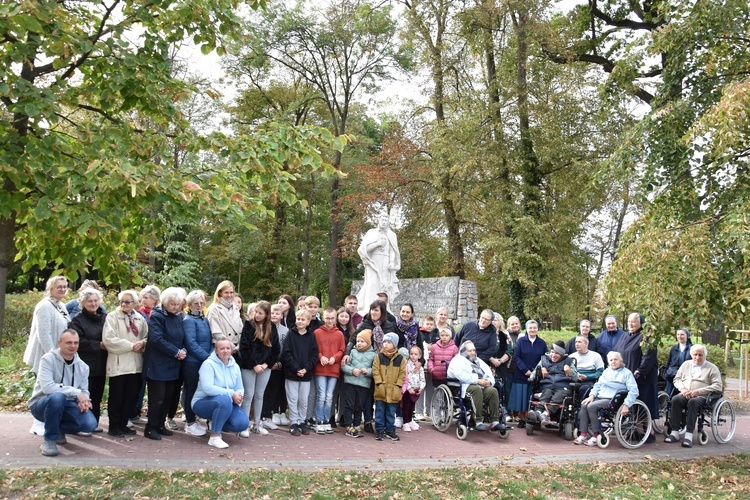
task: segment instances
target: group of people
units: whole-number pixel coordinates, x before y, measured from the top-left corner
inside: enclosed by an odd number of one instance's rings
[[[357,438],[371,432],[377,440],[398,440],[397,427],[408,433],[420,429],[415,415],[428,413],[432,390],[452,377],[461,382],[461,393],[472,397],[475,408],[486,408],[488,422],[477,421],[476,430],[500,430],[506,426],[500,406],[506,400],[511,419],[525,425],[529,399],[529,376],[544,357],[555,356],[565,348],[557,344],[550,355],[534,320],[527,321],[524,335],[518,317],[509,317],[507,331],[501,315],[484,309],[477,321],[466,322],[456,334],[443,307],[417,324],[411,304],[403,304],[397,318],[388,311],[388,296],[382,292],[361,317],[356,296],[347,296],[344,307],[320,309],[320,299],[311,295],[297,300],[282,294],[274,304],[264,301],[248,305],[247,313],[230,280],[219,283],[209,306],[204,291],[171,287],[161,291],[151,284],[138,292],[126,289],[118,294],[118,308],[108,313],[102,304],[103,295],[96,282],[84,281],[77,299],[63,304],[69,286],[66,277],[54,276],[47,282],[45,297],[35,308],[24,360],[37,376],[29,407],[35,419],[32,432],[44,436],[41,453],[51,457],[58,453],[57,445],[66,443],[65,434],[103,432],[99,424],[105,384],[109,378],[108,433],[116,438],[135,434],[134,424],[144,424],[144,437],[157,441],[179,429],[174,419],[180,402],[185,414],[185,433],[198,437],[209,433],[208,445],[226,449],[221,432],[262,435],[287,425],[292,436],[332,433],[340,425],[348,437]],[[576,379],[589,384],[608,379],[612,365],[604,371],[602,356],[617,357],[636,380],[637,396],[656,410],[656,350],[641,349],[641,318],[636,314],[628,318],[629,334],[618,329],[615,317],[607,317],[605,331],[595,338],[586,319],[581,324],[581,333],[566,346],[577,360]],[[594,385],[594,397],[606,397],[609,385]],[[139,413],[147,389],[148,412],[144,420]]]

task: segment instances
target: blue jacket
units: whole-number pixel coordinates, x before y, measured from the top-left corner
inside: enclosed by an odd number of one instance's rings
[[[685,350],[680,351],[680,344],[678,343],[673,346],[670,350],[667,362],[667,369],[665,377],[669,381],[673,380],[679,369],[684,362],[691,359],[690,351],[692,344],[688,337]]]
[[[618,328],[615,333],[611,333],[606,329],[601,332],[597,338],[597,351],[602,356],[605,366],[608,366],[607,356],[608,352],[615,350],[615,348],[620,338],[626,334],[626,332]]]
[[[185,361],[193,363],[201,363],[207,359],[213,351],[212,346],[212,336],[208,320],[203,316],[199,318],[191,315],[187,314],[183,320],[183,324],[185,335],[185,347],[188,354]]]
[[[215,352],[212,352],[207,360],[203,362],[199,371],[199,381],[198,386],[191,402],[191,407],[199,400],[208,397],[225,395],[231,398],[236,391],[244,394],[243,384],[240,369],[233,357],[230,357],[228,365],[225,365],[218,357]]]
[[[638,386],[631,371],[624,367],[617,370],[606,368],[599,379],[594,385],[590,393],[596,398],[602,399],[610,399],[619,391],[627,390],[628,394],[624,402],[628,407],[632,406],[639,394]]]
[[[536,366],[547,351],[547,343],[538,335],[533,343],[529,340],[528,336],[524,335],[523,337],[519,337],[516,343],[513,358],[517,369],[513,372],[513,383],[529,384],[529,381],[525,371],[533,371]]]
[[[173,381],[179,378],[182,362],[175,357],[184,346],[185,335],[182,315],[167,313],[160,305],[153,309],[149,322],[149,338],[145,354],[143,374],[144,378],[157,381]]]
[[[498,342],[496,328],[491,324],[484,329],[480,329],[477,321],[472,321],[463,325],[461,329],[454,340],[456,345],[460,348],[461,344],[467,341],[471,341],[474,345],[476,349],[476,355],[483,361],[489,364],[489,359],[496,355]]]

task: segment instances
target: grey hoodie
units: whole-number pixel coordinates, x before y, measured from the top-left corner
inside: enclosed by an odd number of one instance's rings
[[[76,353],[72,363],[68,365],[60,353],[60,349],[56,348],[44,355],[41,359],[38,373],[32,395],[26,405],[30,407],[38,400],[47,395],[55,393],[62,393],[69,399],[73,400],[77,399],[80,393],[84,393],[88,398],[90,395],[88,387],[89,367]]]

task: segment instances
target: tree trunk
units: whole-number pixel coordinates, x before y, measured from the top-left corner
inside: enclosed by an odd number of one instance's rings
[[[15,213],[8,217],[0,217],[0,348],[2,347],[6,298],[7,281],[9,269],[12,264],[15,253],[14,236],[15,238]],[[8,192],[13,192],[15,187],[9,178],[4,181],[4,187]]]

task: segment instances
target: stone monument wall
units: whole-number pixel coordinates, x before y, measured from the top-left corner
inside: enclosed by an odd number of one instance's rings
[[[416,317],[420,320],[428,315],[434,316],[439,307],[446,307],[450,318],[454,324],[462,324],[468,321],[475,321],[478,317],[478,306],[477,287],[475,282],[461,279],[457,277],[441,277],[438,278],[399,279],[399,285],[400,293],[390,305],[389,309],[396,317],[403,303],[411,303],[414,308]],[[352,282],[351,294],[356,295],[362,286],[362,279]]]

